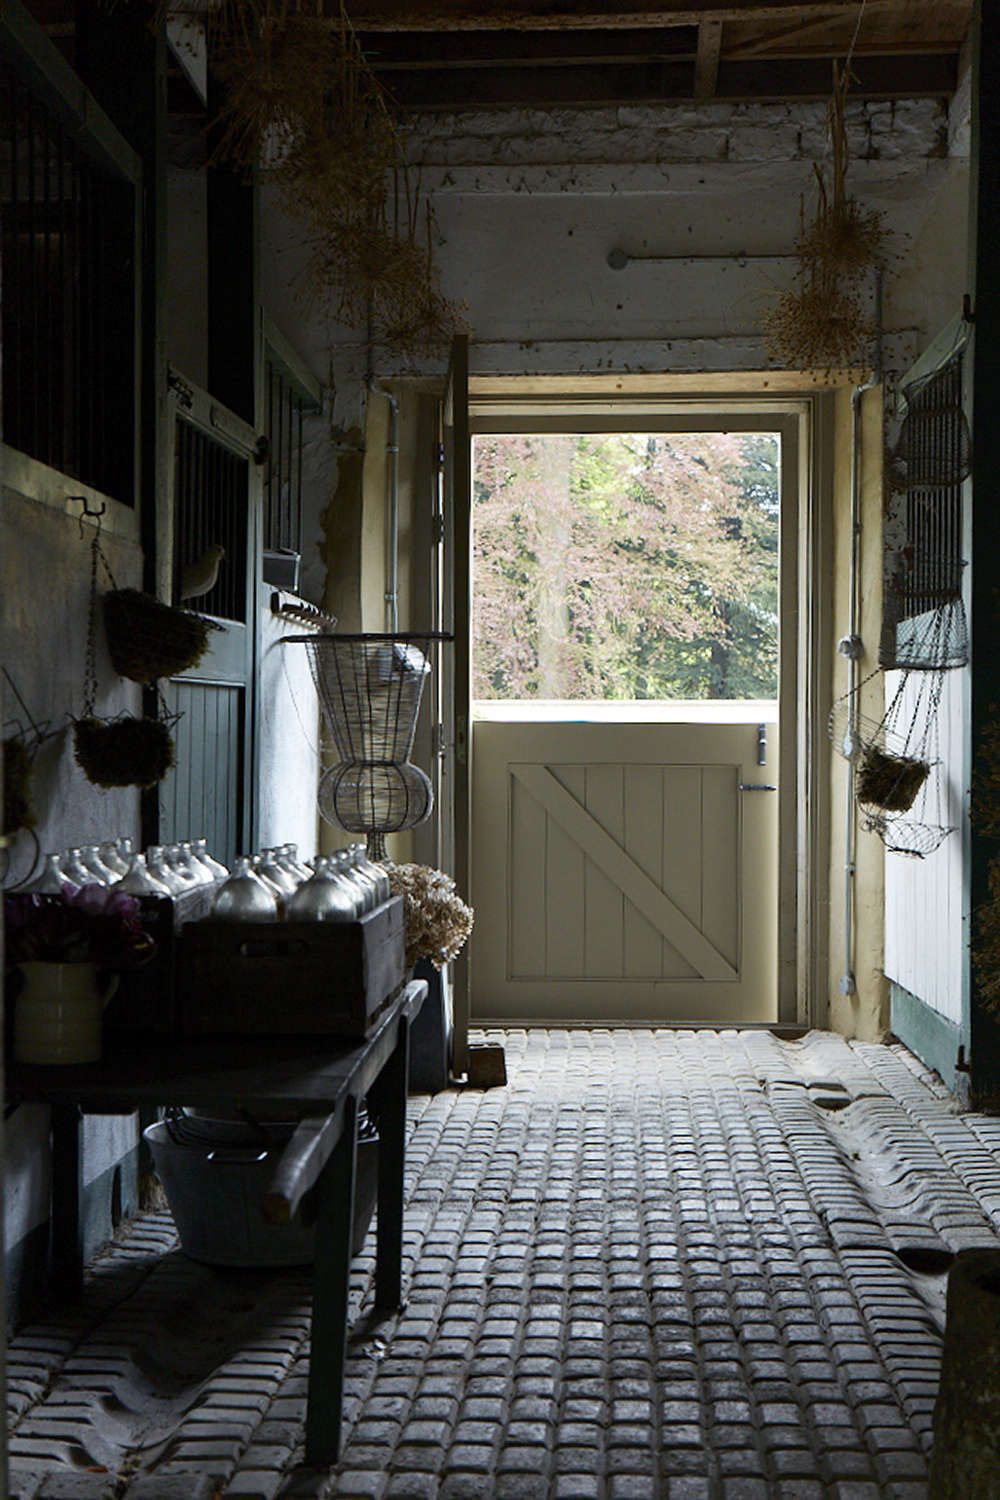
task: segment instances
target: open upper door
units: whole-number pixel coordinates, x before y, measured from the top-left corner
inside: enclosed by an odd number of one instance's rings
[[[471,789],[469,746],[470,698],[470,603],[471,475],[468,400],[468,338],[463,335],[453,340],[446,388],[440,411],[440,478],[438,488],[438,511],[434,531],[440,553],[435,568],[434,628],[454,635],[454,645],[440,650],[436,687],[435,720],[442,727],[432,770],[436,812],[435,844],[440,867],[453,875],[461,897],[467,898],[470,886],[470,851],[469,840]],[[468,948],[456,960],[454,972],[454,1026],[452,1068],[455,1075],[466,1072],[470,1005]]]

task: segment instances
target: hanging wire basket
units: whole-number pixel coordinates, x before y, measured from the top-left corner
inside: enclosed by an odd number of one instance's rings
[[[124,715],[116,719],[101,720],[89,715],[74,721],[74,753],[76,761],[92,783],[105,788],[132,786],[147,788],[156,785],[167,773],[174,763],[175,755],[174,743],[167,724],[160,719]]]
[[[949,670],[966,665],[969,659],[970,643],[965,608],[960,594],[952,593],[918,615],[913,614],[913,595],[904,589],[890,586],[884,593],[883,620],[879,650],[879,662],[884,668],[929,671]]]
[[[963,482],[971,473],[972,447],[969,424],[961,405],[956,402],[923,407],[914,404],[920,388],[907,392],[908,408],[896,440],[886,462],[886,477],[891,488],[901,492],[946,489]],[[937,372],[923,384],[937,377]]]
[[[953,827],[929,823],[870,811],[863,817],[863,827],[877,834],[888,852],[922,859],[935,851],[949,834],[954,831]]]
[[[833,745],[846,760],[858,761],[866,750],[874,748],[891,756],[908,757],[906,735],[887,724],[885,719],[877,720],[870,716],[851,711],[850,695],[845,695],[834,703],[828,717],[828,735]]]
[[[864,684],[835,703],[827,720],[831,741],[846,760],[854,762],[856,772],[855,791],[863,828],[878,835],[889,852],[920,858],[934,852],[954,828],[942,820],[942,765],[936,753],[937,719],[942,679],[940,672],[903,674],[887,712],[879,722],[858,713],[854,706]],[[916,692],[906,686],[916,681]]]
[[[863,749],[858,762],[855,792],[858,802],[882,809],[888,813],[905,813],[912,807],[930,772],[930,762],[913,756],[897,755],[875,744],[868,744]]]
[[[209,644],[209,622],[198,615],[163,603],[151,595],[135,589],[115,589],[104,595],[102,600],[106,637],[113,666],[119,675],[133,681],[147,683],[176,675],[195,666],[204,654]]]

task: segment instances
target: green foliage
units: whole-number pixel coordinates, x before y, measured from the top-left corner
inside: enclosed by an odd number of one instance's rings
[[[567,434],[499,435],[476,439],[474,475],[474,534],[473,693],[479,699],[541,698],[642,700],[647,699],[769,698],[777,695],[779,449],[772,434],[684,433]]]

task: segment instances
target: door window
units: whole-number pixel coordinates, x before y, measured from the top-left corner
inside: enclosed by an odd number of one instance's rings
[[[473,443],[473,699],[478,704],[621,703],[710,700],[745,703],[777,699],[778,653],[780,436],[769,432],[559,432],[479,433]]]

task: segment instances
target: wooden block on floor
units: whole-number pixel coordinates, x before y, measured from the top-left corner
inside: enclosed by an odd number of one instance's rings
[[[470,1087],[487,1089],[487,1088],[506,1085],[507,1077],[504,1048],[496,1044],[470,1046],[468,1066],[468,1083]]]

